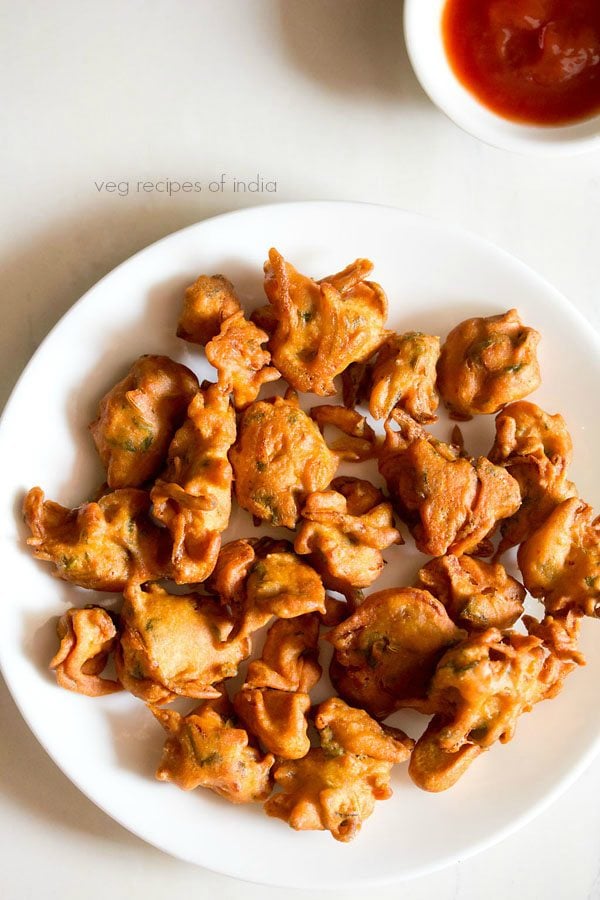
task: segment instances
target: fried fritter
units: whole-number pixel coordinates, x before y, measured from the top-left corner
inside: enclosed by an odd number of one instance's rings
[[[117,630],[109,613],[100,607],[89,606],[83,609],[69,609],[57,622],[57,632],[60,642],[60,647],[50,663],[50,668],[55,671],[58,684],[64,688],[88,696],[101,696],[122,690],[120,682],[100,677],[117,640]]]
[[[507,313],[486,318],[475,317],[462,322],[451,331],[442,347],[438,367],[438,388],[452,418],[466,420],[477,414],[496,413],[504,406],[527,396],[539,387],[541,380],[537,352],[540,336],[539,332],[524,326],[516,309],[511,309]]]
[[[421,423],[433,422],[437,418],[435,414],[438,406],[438,396],[435,388],[437,375],[436,367],[440,352],[440,338],[418,332],[392,335],[379,351],[370,376],[371,385],[369,409],[374,419],[387,419],[394,408],[400,408],[407,412],[412,418]]]
[[[215,569],[206,586],[212,592],[218,595],[221,603],[229,607],[236,622],[235,635],[248,635],[264,625],[274,616],[284,619],[292,619],[313,612],[325,613],[325,592],[320,576],[308,565],[291,552],[293,546],[288,542],[267,539],[236,540],[225,545],[220,552]]]
[[[385,479],[400,516],[408,524],[419,551],[435,557],[449,553],[455,555],[475,552],[488,537],[499,521],[513,514],[520,505],[519,485],[503,467],[493,465],[485,456],[473,460],[460,457],[460,448],[436,440],[404,412],[395,410],[385,426],[387,436],[379,457],[379,470]],[[393,422],[399,425],[399,432],[392,428]]]
[[[475,758],[498,740],[504,744],[513,738],[519,716],[531,710],[535,703],[555,696],[561,688],[565,676],[584,660],[576,649],[578,623],[572,618],[561,622],[545,620],[541,623],[529,619],[530,636],[509,632],[505,634],[494,628],[473,636],[447,651],[439,663],[429,692],[430,708],[435,714],[426,731],[417,743],[409,765],[409,773],[416,784],[425,790],[437,792],[451,787],[464,773]]]
[[[316,421],[322,434],[327,426],[332,426],[340,430],[344,436],[327,445],[341,460],[352,462],[360,462],[373,458],[376,454],[376,440],[374,431],[367,423],[365,417],[355,410],[350,410],[343,406],[325,404],[317,407],[313,407],[310,411],[311,418]]]
[[[125,601],[122,612],[122,632],[115,658],[119,680],[128,691],[149,703],[156,704],[168,703],[179,696],[201,699],[215,697],[218,693],[214,685],[226,678],[234,676],[241,661],[249,656],[251,647],[249,639],[240,635],[232,636],[233,622],[221,606],[211,599],[194,594],[183,596],[169,594],[156,583],[143,590],[140,585],[130,585],[125,592]]]
[[[459,557],[448,555],[433,560],[420,570],[416,586],[427,590],[444,605],[451,619],[458,625],[470,631],[486,629],[490,627],[505,629],[513,625],[521,616],[526,592],[522,585],[508,574],[500,563],[488,563],[466,555]]]
[[[345,594],[356,588],[363,588],[372,584],[381,573],[384,563],[381,551],[395,544],[403,543],[400,532],[395,529],[391,504],[380,502],[360,515],[351,515],[348,510],[348,501],[344,495],[333,490],[310,494],[302,510],[302,520],[293,547],[298,554],[309,554],[309,561],[322,577],[326,587]]]
[[[268,799],[265,805],[266,814],[285,820],[295,830],[329,830],[336,840],[346,842],[354,838],[373,811],[376,799],[389,799],[392,793],[389,784],[393,764],[407,759],[414,743],[397,729],[384,729],[371,719],[364,711],[352,709],[335,697],[321,704],[316,713],[315,722],[321,738],[321,747],[311,749],[303,759],[276,764],[273,771],[275,782],[282,790]]]
[[[189,342],[204,345],[217,335],[224,320],[238,312],[241,308],[232,283],[222,275],[207,276],[203,275],[185,290],[183,307],[177,327],[177,336]]]
[[[182,424],[188,405],[199,387],[196,376],[187,368],[164,356],[145,355],[139,358],[133,365],[128,375],[110,390],[101,401],[98,416],[89,427],[103,464],[106,468],[108,485],[112,488],[137,487],[156,476],[163,466],[169,444],[177,428]]]
[[[288,393],[285,399],[278,397],[270,401],[257,401],[246,409],[241,418],[238,439],[230,453],[230,459],[234,470],[236,498],[240,506],[259,519],[273,526],[281,525],[293,529],[298,521],[300,507],[309,493],[325,489],[333,477],[338,465],[338,457],[329,450],[317,426],[300,408],[296,395]]]
[[[600,616],[600,516],[595,518],[592,508],[576,497],[564,501],[556,507],[546,520],[518,550],[518,562],[526,588],[533,596],[542,600],[547,611],[553,613],[573,609],[590,616]]]
[[[206,358],[217,369],[219,385],[226,391],[233,393],[233,402],[236,409],[243,409],[256,400],[262,385],[280,379],[280,373],[270,365],[271,354],[260,346],[268,340],[268,334],[260,329],[252,322],[245,318],[244,313],[240,310],[224,320],[221,325],[220,332],[205,346]]]
[[[549,415],[533,403],[522,401],[508,405],[496,418],[496,438],[489,455],[490,460],[496,464],[504,466],[518,482],[522,500],[519,510],[501,525],[502,538],[496,555],[500,555],[506,550],[525,541],[541,525],[556,506],[565,499],[576,495],[575,485],[567,479],[567,470],[572,458],[572,442],[564,420],[560,414]]]
[[[23,505],[24,518],[33,535],[26,540],[37,558],[54,563],[56,576],[85,588],[101,591],[122,591],[130,580],[144,581],[158,579],[168,573],[170,545],[169,536],[149,519],[150,499],[146,492],[136,489],[123,489],[104,495],[96,502],[89,502],[74,510],[68,509],[52,501],[44,501],[44,492],[37,486],[28,492]]]
[[[232,470],[227,454],[236,437],[235,413],[230,404],[228,394],[213,384],[196,394],[189,407],[186,421],[176,433],[169,448],[167,468],[151,491],[152,511],[155,519],[165,525],[172,537],[171,577],[179,584],[201,583],[211,574],[216,562],[221,543],[221,534],[227,527],[231,512]]]
[[[280,619],[269,630],[261,658],[250,663],[245,684],[233,701],[237,713],[253,734],[257,736],[265,748],[280,758],[297,759],[305,756],[310,748],[310,741],[307,734],[308,724],[307,716],[311,703],[308,692],[319,680],[321,673],[318,657],[319,618],[317,614],[309,614],[286,620]]]
[[[387,312],[387,300],[380,286],[365,279],[374,268],[369,260],[357,260],[341,272],[316,282],[302,275],[275,250],[271,249],[265,267],[265,293],[275,312],[276,327],[269,344],[274,364],[289,384],[297,390],[324,396],[336,393],[333,379],[353,362],[367,359],[382,343],[386,335],[384,328]]]
[[[184,717],[174,710],[150,709],[168,734],[161,762],[156,773],[157,780],[172,782],[185,791],[201,787],[208,788],[232,803],[263,802],[272,791],[270,771],[275,759],[271,754],[263,755],[249,743],[248,732],[234,724],[231,705],[224,694],[207,701]]]
[[[342,697],[352,704],[363,707],[369,714],[377,718],[384,718],[400,707],[419,707],[425,699],[429,682],[439,659],[447,647],[461,640],[466,635],[450,619],[443,605],[426,591],[412,588],[397,588],[380,591],[369,596],[352,615],[325,636],[335,649],[330,671],[332,682]]]

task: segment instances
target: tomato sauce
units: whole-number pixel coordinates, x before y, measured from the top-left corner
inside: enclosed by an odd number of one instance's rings
[[[442,25],[446,51],[452,68],[463,85],[491,110],[509,119],[531,124],[560,125],[578,121],[600,112],[600,0],[447,0]]]

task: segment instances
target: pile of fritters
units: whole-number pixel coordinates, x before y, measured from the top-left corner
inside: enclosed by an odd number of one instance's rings
[[[600,615],[600,523],[567,476],[573,447],[564,420],[523,399],[540,385],[537,332],[522,324],[517,311],[461,322],[442,343],[436,335],[386,330],[387,301],[381,286],[368,280],[373,264],[361,258],[336,274],[315,280],[300,273],[273,248],[265,265],[266,304],[247,318],[231,284],[223,275],[201,276],[186,292],[176,334],[188,343],[202,345],[218,380],[199,384],[192,370],[164,356],[143,356],[101,401],[90,430],[107,476],[95,496],[74,510],[46,500],[39,486],[28,492],[23,508],[34,556],[53,565],[55,575],[85,589],[124,594],[119,613],[97,604],[67,610],[58,623],[59,649],[50,664],[61,687],[94,697],[124,689],[144,701],[167,734],[156,777],[187,790],[205,786],[233,803],[256,802],[295,829],[327,829],[340,842],[353,839],[379,799],[389,798],[392,765],[407,761],[413,783],[429,792],[447,789],[494,743],[512,739],[519,715],[558,693],[567,674],[585,661],[576,646],[582,617]],[[423,427],[435,421],[440,397],[455,420],[496,413],[496,437],[488,455],[470,458],[457,427],[446,443]],[[383,552],[402,553],[398,517],[426,558],[412,583],[364,595],[384,569]],[[255,524],[285,529],[275,536],[253,534],[223,543],[234,498]],[[309,694],[321,677],[320,638],[333,646],[330,677],[337,694],[314,708]],[[433,717],[417,742],[383,720],[402,708]],[[381,484],[338,473],[340,462],[376,461]],[[330,398],[338,375],[344,404],[328,403],[303,411],[298,392]],[[233,693],[228,683],[251,655],[255,635],[268,625],[261,653],[245,667],[242,686]],[[498,560],[516,545],[523,585]],[[527,591],[545,606],[542,620],[522,615]],[[258,399],[262,387],[281,378],[288,384],[283,395]],[[165,707],[178,697],[195,701],[186,715]]]

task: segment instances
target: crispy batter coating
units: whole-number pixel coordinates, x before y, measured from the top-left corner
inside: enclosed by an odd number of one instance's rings
[[[595,518],[592,508],[580,499],[574,497],[564,501],[556,507],[546,520],[518,550],[518,562],[526,588],[533,596],[542,600],[548,612],[554,613],[564,610],[574,609],[590,616],[600,616],[600,516]]]
[[[238,312],[241,308],[232,283],[222,275],[207,276],[202,274],[185,292],[183,306],[177,329],[177,336],[189,342],[204,345],[217,335],[224,320]]]
[[[325,404],[311,409],[310,414],[312,419],[317,422],[322,433],[328,425],[339,429],[344,436],[328,444],[330,450],[336,453],[340,460],[352,462],[360,462],[373,458],[376,454],[376,440],[374,431],[368,424],[363,416],[355,410],[350,410],[343,406]]]
[[[236,674],[239,663],[250,654],[250,642],[245,636],[231,636],[233,621],[214,600],[194,594],[183,596],[169,594],[157,584],[148,585],[144,591],[139,585],[131,584],[124,593],[125,601],[122,612],[122,634],[115,658],[119,680],[128,691],[149,703],[160,704],[172,701],[177,695],[201,699],[216,696],[215,684]]]
[[[322,577],[326,587],[345,594],[355,588],[364,588],[373,583],[382,572],[384,563],[381,551],[395,544],[403,543],[400,532],[395,529],[391,504],[381,502],[359,515],[351,515],[348,510],[348,500],[343,494],[333,490],[310,494],[302,510],[302,521],[293,547],[298,554],[309,554],[309,561]]]
[[[466,635],[450,619],[443,605],[427,591],[411,588],[396,588],[381,591],[369,596],[351,616],[331,631],[325,638],[336,648],[330,670],[332,682],[340,694],[352,704],[363,707],[369,714],[377,718],[384,718],[400,707],[418,706],[425,700],[428,684],[439,659],[447,647],[461,640]]]
[[[265,803],[265,810],[268,815],[283,819],[295,830],[329,830],[337,841],[347,842],[358,834],[364,820],[370,816],[378,799],[388,799],[392,794],[389,784],[393,764],[407,759],[413,742],[397,729],[383,729],[361,710],[353,710],[336,698],[327,701],[318,708],[315,721],[320,733],[322,746],[310,750],[304,758],[276,764],[273,772],[276,784],[282,789]]]
[[[384,328],[387,312],[387,300],[380,286],[365,279],[374,267],[369,260],[357,260],[341,272],[317,282],[301,274],[275,250],[271,249],[265,267],[265,291],[275,313],[277,326],[269,343],[274,364],[289,384],[297,390],[324,396],[336,393],[333,379],[353,362],[367,359],[381,344],[386,335]]]
[[[289,619],[278,619],[269,629],[260,659],[250,662],[244,687],[255,688],[267,688],[290,692],[308,692],[318,683],[322,671],[318,660],[319,616],[315,614],[306,614]]]
[[[437,375],[436,367],[440,354],[440,338],[419,332],[410,332],[391,336],[379,351],[370,376],[371,384],[369,407],[371,415],[376,419],[387,419],[394,408],[400,408],[407,412],[412,418],[421,423],[433,422],[437,418],[435,414],[438,406],[438,396],[435,388]]]
[[[294,554],[290,542],[267,539],[243,539],[228,543],[221,550],[213,573],[206,585],[207,589],[218,595],[221,603],[229,607],[236,622],[235,635],[248,635],[264,625],[274,616],[283,619],[292,619],[313,612],[325,613],[325,591],[320,576],[308,565]]]
[[[541,525],[556,506],[565,499],[576,495],[575,485],[567,479],[567,470],[572,458],[572,441],[561,414],[549,415],[533,403],[521,401],[508,405],[496,418],[496,438],[489,455],[490,460],[496,464],[504,466],[518,482],[522,500],[519,510],[501,525],[502,538],[497,555],[527,539]]]
[[[272,754],[263,755],[249,743],[249,734],[233,722],[233,711],[226,697],[222,694],[216,698],[207,701],[185,717],[173,710],[151,708],[154,715],[168,734],[164,747],[162,759],[156,773],[157,780],[173,782],[183,790],[192,790],[198,787],[208,788],[232,803],[263,802],[272,791],[270,770],[274,762]]]
[[[456,624],[469,630],[479,630],[495,627],[501,629],[509,628],[521,617],[526,592],[522,585],[508,574],[500,563],[488,563],[466,555],[459,557],[448,555],[433,560],[420,570],[416,586],[426,589],[444,605],[450,617]]]
[[[319,680],[321,673],[318,657],[319,618],[317,614],[309,614],[286,620],[279,619],[269,630],[261,658],[250,663],[245,685],[233,700],[236,711],[251,732],[257,736],[265,748],[280,758],[297,759],[305,756],[310,748],[307,714],[311,705],[308,692]]]
[[[186,410],[199,385],[196,377],[189,369],[164,356],[145,355],[139,358],[133,365],[128,375],[110,390],[101,401],[98,416],[89,427],[103,464],[107,471],[107,483],[112,488],[136,487],[156,476],[162,467],[170,441],[185,417]]]
[[[233,392],[233,402],[236,409],[243,409],[256,400],[262,385],[280,379],[280,373],[270,365],[271,354],[260,346],[268,340],[269,335],[246,318],[241,310],[226,318],[221,324],[220,332],[205,346],[206,358],[217,370],[219,383],[226,392]]]
[[[524,326],[515,308],[503,314],[484,318],[476,317],[463,321],[451,331],[442,347],[438,367],[438,388],[452,418],[466,420],[475,415],[495,413],[507,404],[524,398],[540,386],[541,378],[537,355],[540,333],[531,328]]]
[[[179,584],[201,583],[209,576],[215,565],[221,543],[221,534],[227,527],[231,512],[232,470],[227,454],[236,437],[235,413],[230,404],[228,394],[222,391],[218,385],[210,385],[194,397],[188,409],[187,419],[175,435],[169,448],[167,468],[151,491],[152,511],[155,519],[166,526],[172,537],[171,577]]]
[[[426,731],[416,744],[409,767],[409,773],[417,785],[425,790],[437,792],[452,786],[481,752],[488,749],[497,740],[504,743],[512,739],[520,715],[531,710],[535,703],[555,696],[561,688],[565,676],[584,660],[576,649],[577,621],[572,620],[538,622],[529,619],[532,634],[526,635],[509,632],[505,634],[494,628],[473,636],[447,651],[439,663],[431,684],[429,697],[431,710],[435,715]],[[544,643],[543,636],[549,637],[548,644]]]
[[[246,409],[241,418],[238,440],[230,452],[230,459],[234,470],[236,498],[239,504],[257,518],[274,526],[281,525],[293,529],[298,521],[300,507],[309,493],[327,488],[339,464],[337,456],[329,450],[317,426],[300,408],[296,396],[292,394],[283,399],[278,397],[270,401],[257,401]]]
[[[109,613],[100,607],[89,606],[83,609],[70,608],[57,622],[57,631],[60,647],[50,663],[50,668],[55,671],[58,684],[64,688],[88,696],[101,696],[122,690],[119,682],[100,677],[117,640],[117,630]]]
[[[519,485],[503,467],[496,466],[483,456],[473,460],[462,458],[458,447],[436,440],[402,411],[396,409],[386,424],[386,439],[380,454],[379,469],[385,479],[400,516],[408,524],[419,551],[435,557],[449,553],[455,555],[475,552],[500,520],[512,515],[520,505]],[[400,431],[393,431],[392,422],[398,424]]]
[[[26,540],[37,558],[54,563],[56,576],[85,588],[102,591],[122,591],[129,580],[145,581],[161,578],[168,572],[170,544],[167,534],[153,524],[149,517],[150,499],[146,492],[136,489],[124,489],[103,495],[97,502],[88,502],[73,511],[52,501],[44,501],[44,492],[37,486],[28,492],[23,505],[24,518],[33,535]]]

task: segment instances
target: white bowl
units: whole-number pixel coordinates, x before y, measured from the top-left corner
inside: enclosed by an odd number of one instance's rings
[[[404,0],[404,27],[408,53],[415,72],[422,86],[434,103],[451,119],[464,130],[488,144],[507,150],[543,156],[560,156],[600,149],[600,115],[572,125],[560,126],[534,126],[513,122],[491,111],[461,84],[451,67],[445,51],[441,23],[446,0]]]

